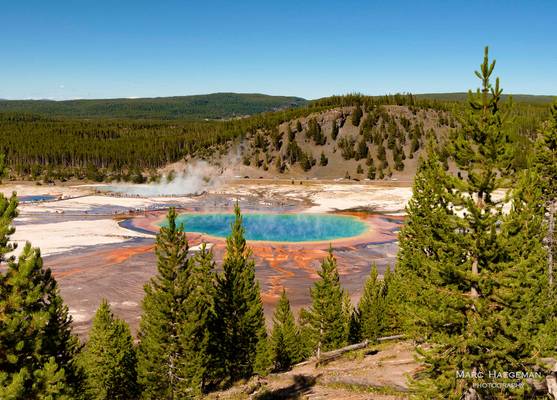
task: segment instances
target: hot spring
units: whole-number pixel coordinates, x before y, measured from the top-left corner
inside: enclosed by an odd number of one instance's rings
[[[368,225],[356,217],[340,215],[318,214],[273,214],[251,213],[242,215],[246,239],[256,241],[293,242],[301,242],[324,241],[353,237],[362,234],[367,231]],[[200,233],[223,238],[229,235],[231,231],[231,225],[236,217],[231,213],[218,213],[200,214],[186,213],[178,215],[177,224],[183,224],[186,231]],[[165,225],[166,221],[160,224]]]

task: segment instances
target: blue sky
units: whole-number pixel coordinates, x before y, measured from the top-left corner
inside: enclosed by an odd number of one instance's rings
[[[469,1],[351,1],[259,1],[83,0],[1,0],[0,5],[0,98],[91,98],[168,96],[230,91],[290,95],[314,98],[356,91],[371,95],[407,91],[415,93],[461,91],[478,86],[473,74],[482,58],[483,46],[488,44],[497,62],[496,72],[506,92],[557,95],[557,2],[552,0],[515,1],[511,0]]]

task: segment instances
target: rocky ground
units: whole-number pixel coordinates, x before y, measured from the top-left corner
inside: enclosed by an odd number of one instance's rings
[[[259,400],[298,399],[319,400],[324,399],[347,400],[391,400],[408,398],[408,377],[418,370],[419,364],[416,360],[412,344],[408,342],[387,342],[377,345],[371,345],[367,348],[347,353],[341,357],[323,365],[317,366],[313,363],[295,367],[290,371],[284,373],[272,374],[263,378],[254,378],[247,382],[234,386],[228,390],[210,394],[207,398],[215,400],[241,400],[248,399]]]

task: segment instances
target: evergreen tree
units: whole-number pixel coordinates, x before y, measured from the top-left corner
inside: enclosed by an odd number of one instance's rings
[[[320,159],[320,166],[326,166],[328,163],[328,159],[325,155],[324,152],[321,152]]]
[[[10,243],[10,236],[16,231],[12,224],[13,220],[17,217],[18,213],[17,209],[18,201],[15,192],[9,199],[0,193],[0,263],[7,261],[13,260],[13,257],[6,259],[6,254],[14,251],[17,247],[17,243]],[[3,169],[3,160],[0,164],[0,169]]]
[[[87,343],[81,356],[86,378],[88,399],[111,399],[120,400],[137,398],[138,394],[136,364],[136,355],[131,334],[128,325],[122,320],[115,318],[107,301],[103,299],[95,315]]]
[[[385,288],[383,282],[378,277],[377,267],[373,263],[370,274],[365,283],[364,290],[358,306],[358,310],[360,330],[360,337],[374,342],[384,331],[384,324]]]
[[[296,134],[296,132],[291,129],[290,125],[288,125],[287,134],[288,142],[292,142],[295,138]]]
[[[269,374],[273,369],[273,356],[271,348],[270,338],[267,335],[258,341],[256,348],[256,355],[253,370],[254,373],[260,376],[265,376]]]
[[[276,159],[275,162],[275,168],[277,172],[282,173],[284,172],[285,167],[282,161],[280,154],[278,154]]]
[[[271,336],[271,346],[274,365],[276,370],[286,370],[301,360],[301,355],[302,351],[300,345],[301,340],[299,332],[294,319],[294,316],[291,310],[289,301],[286,295],[284,288],[276,308],[273,319],[273,328]]]
[[[213,342],[218,339],[214,337],[214,326],[216,318],[214,301],[215,297],[214,278],[213,272],[215,265],[212,252],[208,251],[204,242],[200,250],[190,261],[184,273],[178,275],[179,287],[183,288],[184,293],[182,303],[182,322],[178,328],[178,336],[184,357],[179,360],[177,367],[181,386],[196,396],[200,396],[208,384],[216,378],[214,371],[216,358],[214,355],[215,349]]]
[[[358,104],[357,104],[352,114],[352,118],[351,120],[353,125],[357,127],[359,126],[363,113],[361,106]]]
[[[536,144],[536,148],[535,167],[541,178],[543,191],[543,200],[545,204],[547,219],[547,231],[546,238],[548,259],[547,260],[547,268],[550,286],[554,286],[555,276],[555,260],[557,257],[557,241],[555,238],[555,215],[557,212],[557,102],[550,107],[550,118],[542,128],[541,133]]]
[[[210,374],[207,368],[211,360],[208,347],[208,333],[213,305],[211,279],[209,271],[212,267],[210,259],[204,249],[196,259],[188,259],[188,243],[182,226],[177,226],[175,209],[170,209],[167,218],[167,225],[162,227],[156,241],[157,269],[158,273],[145,287],[145,296],[143,302],[143,313],[140,325],[138,355],[138,381],[141,386],[143,399],[179,399],[196,397],[201,393],[205,380]]]
[[[493,191],[510,184],[511,143],[505,129],[500,103],[501,91],[498,78],[494,86],[489,82],[495,63],[490,63],[486,49],[484,61],[476,75],[482,80],[482,89],[475,94],[469,93],[470,109],[454,142],[453,155],[459,169],[465,173],[455,176],[449,173],[435,153],[420,166],[414,185],[414,196],[408,206],[408,221],[400,235],[400,250],[397,270],[406,282],[408,298],[406,314],[411,323],[413,336],[431,345],[418,349],[426,368],[414,387],[419,398],[465,398],[525,397],[532,388],[527,384],[520,387],[487,385],[474,387],[473,383],[490,383],[487,371],[530,371],[538,342],[531,337],[547,321],[546,300],[547,276],[544,272],[545,266],[540,261],[545,255],[539,243],[542,225],[535,204],[534,178],[524,179],[508,198],[512,205],[511,213],[505,214],[503,209],[504,202],[493,200]],[[458,379],[454,371],[465,371],[472,375],[484,372],[484,379]],[[510,382],[510,378],[500,378],[499,383]],[[525,224],[528,229],[516,229]],[[529,193],[522,199],[520,193]]]
[[[370,163],[369,166],[367,174],[367,178],[371,180],[375,180],[376,176],[376,169],[372,158]]]
[[[310,291],[312,302],[311,308],[308,313],[311,330],[318,358],[322,352],[331,350],[345,346],[348,341],[351,315],[351,311],[347,306],[348,295],[341,287],[336,261],[333,255],[331,247],[328,257],[324,259],[321,265],[321,269],[318,273],[319,277]]]
[[[215,305],[218,318],[221,365],[224,369],[225,377],[233,381],[250,376],[254,371],[258,347],[262,350],[266,347],[259,342],[266,339],[266,333],[262,302],[260,296],[259,286],[255,278],[255,267],[250,250],[246,245],[240,210],[237,203],[235,209],[235,220],[232,226],[232,231],[227,240],[226,253],[223,263],[223,272],[217,278],[217,295]]]
[[[81,398],[83,379],[81,370],[76,363],[76,357],[80,348],[77,338],[71,334],[71,318],[59,294],[56,282],[48,269],[43,269],[42,260],[39,249],[34,249],[27,242],[17,262],[12,258],[8,259],[6,272],[0,274],[0,307],[2,317],[0,319],[0,398],[13,399]],[[12,232],[10,216],[15,214],[15,210],[8,207],[3,214],[9,218],[2,220],[2,232]],[[15,199],[10,201],[13,206]]]
[[[356,155],[356,157],[355,157],[357,161],[363,159],[367,158],[369,150],[365,138],[362,138],[359,142],[357,146]]]
[[[387,267],[383,279],[383,318],[383,329],[381,333],[382,336],[386,336],[398,334],[402,331],[403,314],[400,305],[403,304],[407,296],[401,278],[396,269],[392,273],[390,267]]]
[[[339,127],[336,120],[333,120],[332,125],[332,129],[331,136],[334,142],[337,138],[339,133]]]

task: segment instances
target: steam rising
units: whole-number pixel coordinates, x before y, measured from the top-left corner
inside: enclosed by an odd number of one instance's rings
[[[194,161],[187,164],[182,172],[174,172],[161,178],[160,182],[156,183],[142,184],[121,184],[119,183],[97,187],[101,190],[132,196],[150,197],[163,196],[180,196],[200,194],[208,190],[217,187],[223,183],[227,174],[226,170],[219,168],[204,161]]]

